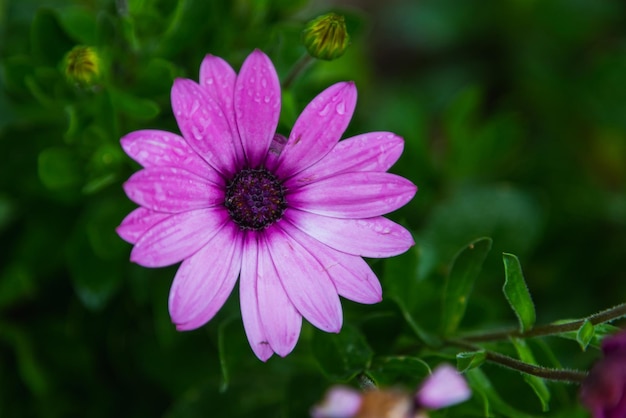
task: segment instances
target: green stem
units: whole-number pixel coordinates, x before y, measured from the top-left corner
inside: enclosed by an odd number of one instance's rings
[[[312,62],[313,62],[313,58],[307,53],[306,53],[295,63],[290,72],[285,79],[282,85],[282,89],[288,89],[295,80],[300,73]]]
[[[549,380],[573,383],[581,383],[585,378],[587,374],[581,371],[568,369],[555,369],[527,363],[499,353],[483,349],[479,347],[461,340],[448,341],[454,345],[470,350],[475,351],[483,350],[485,352],[486,360],[510,369]]]
[[[626,302],[614,307],[607,309],[582,319],[564,323],[542,325],[525,332],[521,332],[515,329],[504,330],[464,336],[463,340],[470,342],[482,342],[495,341],[509,339],[510,337],[523,338],[546,336],[572,331],[576,331],[587,321],[594,325],[613,321],[626,316]]]
[[[577,370],[561,369],[554,369],[526,363],[516,359],[496,352],[486,351],[486,359],[492,362],[508,368],[539,377],[550,380],[578,383],[582,382],[586,376],[586,373]]]

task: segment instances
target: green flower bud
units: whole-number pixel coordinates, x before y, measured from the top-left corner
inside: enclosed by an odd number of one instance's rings
[[[92,86],[99,80],[101,73],[100,62],[100,58],[94,48],[87,46],[76,46],[66,55],[64,64],[66,77],[71,81],[82,86]]]
[[[315,58],[325,60],[333,60],[343,55],[349,44],[349,36],[346,27],[344,17],[334,13],[328,13],[312,20],[307,23],[303,32],[303,42],[306,47],[309,54]]]

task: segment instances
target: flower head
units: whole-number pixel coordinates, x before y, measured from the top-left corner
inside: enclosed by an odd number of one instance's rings
[[[342,56],[348,47],[350,42],[349,36],[343,16],[333,13],[328,13],[309,21],[306,25],[302,35],[304,44],[309,54],[315,58],[325,60],[333,60]]]
[[[303,317],[316,327],[328,332],[339,332],[343,322],[339,295],[362,304],[381,301],[381,285],[363,257],[387,257],[403,253],[414,243],[409,231],[381,216],[402,206],[414,196],[417,188],[406,179],[386,172],[402,153],[403,140],[388,132],[365,133],[339,142],[351,118],[356,104],[356,88],[350,81],[329,86],[308,104],[296,121],[288,138],[277,134],[281,95],[278,76],[269,58],[257,49],[246,58],[238,75],[224,60],[208,54],[201,65],[199,84],[187,79],[176,79],[171,92],[172,108],[183,136],[155,129],[131,132],[120,140],[124,151],[144,167],[123,184],[127,196],[140,206],[124,219],[116,232],[134,246],[130,260],[147,267],[166,266],[183,261],[174,278],[169,297],[169,313],[178,330],[193,330],[208,322],[222,307],[239,277],[239,296],[244,327],[253,352],[265,362],[274,352],[283,357],[292,351],[298,339]]]
[[[620,418],[626,416],[626,329],[615,335],[605,338],[602,343],[603,357],[594,366],[582,384],[580,394],[581,401],[591,412],[594,418]]]

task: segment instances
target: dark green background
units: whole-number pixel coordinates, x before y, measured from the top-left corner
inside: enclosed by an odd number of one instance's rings
[[[536,306],[538,323],[584,316],[626,300],[626,3],[620,0],[410,0],[321,3],[289,0],[67,1],[0,0],[0,245],[0,417],[302,417],[335,381],[355,385],[354,376],[365,370],[381,384],[399,384],[413,389],[431,367],[443,360],[453,362],[458,349],[426,347],[406,321],[406,311],[428,335],[438,335],[445,278],[455,254],[470,241],[488,235],[494,243],[476,282],[459,332],[516,325],[516,319],[501,291],[504,275],[501,252],[517,254]],[[113,230],[132,208],[120,185],[137,167],[121,150],[118,139],[129,131],[150,128],[178,131],[169,104],[169,91],[174,77],[197,78],[200,61],[207,52],[224,58],[236,68],[255,47],[270,55],[282,79],[305,52],[299,37],[305,21],[330,10],[345,13],[353,44],[340,60],[312,64],[285,94],[279,132],[287,134],[298,113],[313,96],[336,80],[355,80],[360,95],[357,110],[346,136],[376,130],[392,131],[406,138],[405,154],[391,171],[407,177],[420,187],[415,199],[390,217],[412,229],[418,245],[395,260],[371,260],[388,297],[379,305],[363,306],[344,301],[345,327],[340,336],[328,335],[307,325],[294,352],[284,360],[275,356],[266,364],[256,360],[245,339],[236,294],[210,324],[194,332],[176,333],[167,314],[167,293],[176,268],[146,269],[128,262],[130,248]],[[478,395],[488,384],[473,379],[474,399],[436,416],[485,416],[485,398],[494,416],[587,416],[577,404],[575,384],[547,383],[552,395],[549,412],[541,413],[541,404],[518,373],[485,364],[481,368],[499,395]],[[540,364],[587,369],[599,354],[594,347],[583,353],[577,343],[556,337],[528,341]],[[63,56],[76,45],[94,46],[102,56],[103,78],[94,87],[76,86],[63,76]],[[505,342],[488,347],[514,356],[513,346]],[[402,309],[394,301],[400,294],[406,300]]]

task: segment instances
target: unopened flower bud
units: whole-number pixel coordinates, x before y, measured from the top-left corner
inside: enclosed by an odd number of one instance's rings
[[[345,22],[344,17],[334,13],[328,13],[312,20],[307,23],[303,32],[303,41],[309,54],[315,58],[325,60],[333,60],[343,55],[347,48],[350,41]]]
[[[65,72],[66,76],[70,81],[83,86],[90,86],[94,84],[99,80],[101,72],[100,63],[100,59],[94,48],[87,46],[76,46],[65,56]]]

